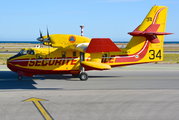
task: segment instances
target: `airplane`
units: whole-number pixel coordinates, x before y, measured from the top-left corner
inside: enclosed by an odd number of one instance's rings
[[[20,80],[25,76],[33,77],[34,75],[49,74],[72,74],[73,77],[79,77],[81,81],[86,81],[88,78],[88,74],[84,71],[95,70],[109,70],[114,67],[118,67],[123,66],[154,62],[163,61],[163,51],[164,35],[168,35],[173,33],[166,33],[165,30],[167,14],[167,6],[158,6],[154,5],[151,9],[141,24],[134,30],[134,31],[127,33],[133,37],[131,39],[125,48],[119,48],[112,42],[110,38],[90,38],[82,36],[77,35],[65,34],[54,34],[50,35],[47,27],[47,35],[43,36],[40,30],[40,37],[36,39],[45,45],[51,47],[45,48],[27,48],[23,49],[17,54],[11,57],[7,61],[7,67],[18,74],[18,80]]]

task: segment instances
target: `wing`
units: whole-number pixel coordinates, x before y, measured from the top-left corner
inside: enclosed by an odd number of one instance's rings
[[[90,61],[82,61],[81,63],[84,68],[85,66],[85,70],[107,70],[111,69],[111,66],[103,63],[101,63],[102,57],[102,53],[105,52],[120,52],[121,50],[108,38],[93,38],[89,44],[89,45],[84,43],[77,45],[76,50],[80,50],[78,51],[89,53],[91,58]]]

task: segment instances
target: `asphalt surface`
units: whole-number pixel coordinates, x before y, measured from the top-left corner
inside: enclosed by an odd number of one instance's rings
[[[109,71],[93,71],[87,72],[90,78],[86,81],[81,81],[77,78],[72,78],[71,75],[43,75],[32,78],[28,77],[24,77],[22,81],[17,81],[17,74],[10,71],[4,65],[0,65],[0,120],[40,120],[48,119],[63,120],[85,120],[83,119],[92,120],[152,120],[179,120],[179,64],[144,64],[142,65],[138,65],[125,67],[115,68]],[[37,97],[42,101],[38,101]]]

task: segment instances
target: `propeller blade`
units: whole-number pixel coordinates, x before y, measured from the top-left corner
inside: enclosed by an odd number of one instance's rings
[[[51,42],[49,34],[48,27],[47,28],[47,38],[46,38],[48,42],[49,55],[49,59],[50,57],[50,51],[49,42]]]
[[[38,41],[42,42],[43,40],[42,32],[39,30],[40,34],[40,37],[37,38]]]
[[[43,38],[42,33],[39,28],[40,36],[42,38]]]
[[[51,42],[49,34],[48,27],[47,28],[47,38],[44,39],[44,42],[49,42],[47,43]]]
[[[48,28],[47,26],[47,37],[49,37],[49,33]]]

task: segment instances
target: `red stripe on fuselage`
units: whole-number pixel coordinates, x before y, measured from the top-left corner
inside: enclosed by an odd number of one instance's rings
[[[17,60],[12,60],[8,62],[12,64],[14,65],[27,66],[28,64],[29,59],[15,59]]]
[[[135,62],[141,60],[146,54],[147,53],[150,42],[147,40],[146,41],[144,45],[141,50],[140,49],[137,53],[130,55],[114,55],[116,56],[112,55],[111,56],[109,61],[106,61],[107,58],[104,57],[102,60],[103,63],[114,63],[129,62]]]
[[[11,65],[12,64],[7,64],[8,68],[13,71],[17,73],[19,72],[17,71],[23,71],[25,73],[34,74],[32,75],[46,74],[77,74],[81,71],[79,70],[39,70],[35,69],[23,68]]]

